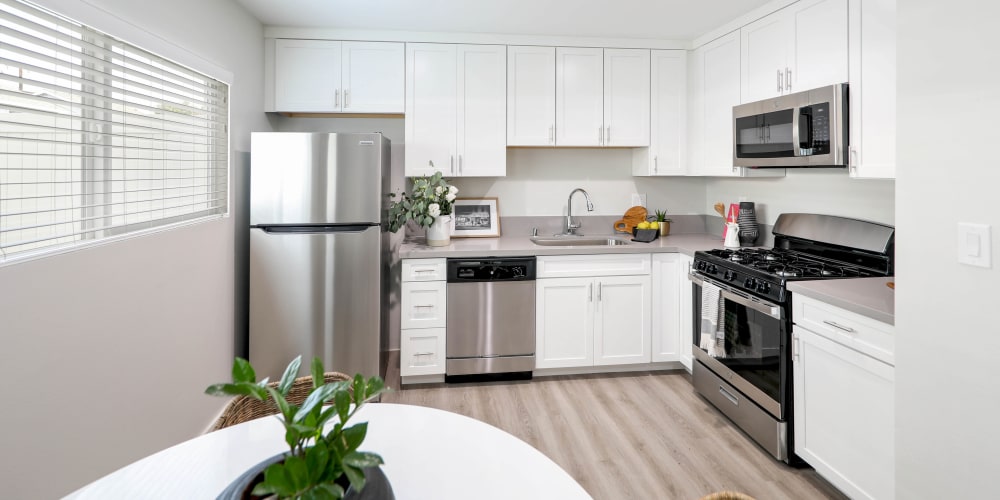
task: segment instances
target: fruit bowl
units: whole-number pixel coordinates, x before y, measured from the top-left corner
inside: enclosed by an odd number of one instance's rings
[[[659,237],[659,229],[645,229],[633,228],[633,241],[646,242],[651,242]]]

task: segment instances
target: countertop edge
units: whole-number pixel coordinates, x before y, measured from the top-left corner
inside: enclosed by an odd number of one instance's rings
[[[465,257],[495,257],[533,255],[538,256],[551,255],[623,254],[646,253],[681,253],[692,257],[695,251],[722,247],[721,238],[708,234],[679,234],[659,238],[649,243],[629,241],[629,245],[601,246],[548,246],[536,245],[526,236],[503,236],[499,238],[473,238],[465,239],[453,238],[450,245],[439,247],[426,246],[422,238],[405,241],[399,248],[398,259]],[[613,236],[622,240],[628,237]]]
[[[800,294],[890,325],[894,325],[894,290],[888,287],[886,283],[894,281],[894,277],[877,277],[873,278],[860,278],[829,280],[790,282],[786,288],[794,294]],[[880,307],[872,304],[877,301],[881,301],[886,306]],[[857,301],[859,297],[866,299],[862,302]]]

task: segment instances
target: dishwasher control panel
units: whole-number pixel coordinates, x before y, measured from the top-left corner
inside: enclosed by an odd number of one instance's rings
[[[509,258],[497,258],[475,259],[449,258],[447,264],[447,282],[517,281],[534,280],[536,275],[535,270],[536,257],[513,257]]]

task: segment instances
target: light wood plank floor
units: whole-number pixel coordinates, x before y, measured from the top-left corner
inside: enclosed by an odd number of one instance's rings
[[[505,430],[540,450],[571,474],[595,499],[698,499],[707,494],[723,490],[740,491],[761,500],[846,499],[811,469],[795,469],[773,459],[694,392],[687,372],[640,372],[628,374],[545,377],[523,382],[498,382],[426,385],[400,389],[397,357],[390,355],[386,383],[395,390],[383,397],[382,401],[439,408],[472,417]]]

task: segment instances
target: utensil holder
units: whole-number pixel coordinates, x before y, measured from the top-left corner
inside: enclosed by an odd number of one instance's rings
[[[759,229],[755,213],[755,206],[754,202],[740,202],[739,207],[739,212],[736,221],[739,227],[738,235],[741,246],[754,246],[759,236]]]

